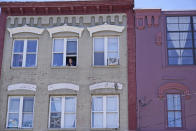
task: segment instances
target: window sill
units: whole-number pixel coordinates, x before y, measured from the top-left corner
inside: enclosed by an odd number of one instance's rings
[[[49,128],[48,131],[76,131],[76,128]]]
[[[120,130],[120,128],[91,128],[91,131],[116,131]]]
[[[5,131],[33,131],[33,128],[5,128]]]
[[[34,67],[11,67],[11,69],[37,69],[39,67],[36,66]]]
[[[120,68],[120,65],[112,65],[110,66],[91,66],[94,68]]]
[[[169,127],[165,129],[168,130],[176,130],[174,131],[179,130],[186,130],[182,127]]]
[[[77,69],[79,67],[77,66],[63,66],[59,67],[51,66],[51,69]]]

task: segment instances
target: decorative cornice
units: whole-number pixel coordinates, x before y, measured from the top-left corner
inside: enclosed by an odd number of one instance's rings
[[[168,91],[169,90],[176,89],[174,90],[179,90],[183,92],[183,95],[185,95],[186,99],[190,99],[190,91],[188,87],[182,84],[178,83],[168,83],[163,85],[159,88],[159,92],[157,93],[159,93],[159,97],[162,98],[166,95],[164,93]]]
[[[92,92],[92,90],[101,89],[109,89],[107,88],[111,89],[109,88],[114,89],[121,90],[122,88],[122,84],[118,83],[108,82],[104,82],[95,84],[89,86],[89,88]]]
[[[13,34],[22,33],[27,33],[42,34],[44,30],[44,29],[39,28],[35,27],[31,27],[26,25],[25,26],[13,28],[8,28],[8,30],[10,33],[10,37],[14,36],[13,35]]]
[[[66,25],[51,28],[47,28],[48,31],[50,35],[51,38],[53,34],[63,32],[71,32],[76,33],[80,36],[78,37],[81,37],[82,33],[84,29],[84,28],[72,26],[69,26],[65,24]]]
[[[147,25],[149,28],[153,26],[153,24],[156,28],[159,24],[159,20],[161,15],[161,10],[159,9],[137,9],[135,10],[136,18],[136,26],[138,30],[143,30],[145,27],[145,20],[147,21]],[[154,22],[153,20],[154,17]]]
[[[36,91],[36,85],[30,84],[18,83],[20,84],[16,84],[10,85],[8,87],[8,91],[17,90],[25,90]]]
[[[92,35],[92,34],[97,32],[104,31],[108,31],[121,32],[119,33],[123,32],[123,31],[125,27],[124,26],[110,25],[106,23],[105,24],[92,27],[89,27],[87,28],[90,34],[91,37]]]
[[[79,91],[79,86],[74,84],[68,83],[58,83],[56,84],[48,85],[48,91],[51,91],[61,89],[70,89],[75,91]]]

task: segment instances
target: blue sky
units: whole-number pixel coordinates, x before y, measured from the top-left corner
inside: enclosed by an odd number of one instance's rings
[[[196,0],[135,0],[135,8],[143,9],[148,8],[148,9],[151,8],[151,9],[154,8],[161,8],[163,10],[196,10]],[[56,1],[54,0],[0,0],[1,1]],[[57,0],[60,1],[77,1],[75,0]]]

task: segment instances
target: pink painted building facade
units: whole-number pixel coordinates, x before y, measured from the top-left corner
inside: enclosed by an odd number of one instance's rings
[[[176,131],[180,130],[185,131],[196,131],[196,87],[195,89],[196,83],[195,79],[196,75],[196,11],[163,11],[156,9],[146,9],[142,10],[135,10],[136,36],[136,76],[137,82],[138,122],[138,129],[142,131],[164,131],[169,130]]]

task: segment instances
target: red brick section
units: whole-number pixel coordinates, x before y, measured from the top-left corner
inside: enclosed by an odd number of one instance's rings
[[[165,93],[164,95],[164,93],[169,90],[173,90],[173,89],[182,91],[184,93],[182,94],[186,96],[186,99],[190,99],[190,91],[188,87],[182,84],[178,83],[168,83],[163,85],[159,88],[159,92],[157,93],[159,93],[159,97],[162,98],[164,98]]]
[[[0,15],[0,79],[1,77],[2,60],[3,56],[4,40],[5,33],[6,21],[6,15],[3,11]]]
[[[129,130],[136,130],[137,126],[137,121],[136,104],[136,98],[137,94],[136,83],[136,45],[135,41],[136,43],[135,37],[136,39],[135,32],[134,14],[133,10],[129,10],[127,13],[127,38],[128,56],[128,108],[129,126]]]

